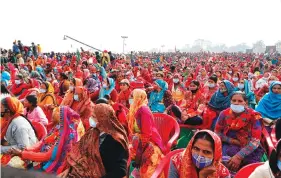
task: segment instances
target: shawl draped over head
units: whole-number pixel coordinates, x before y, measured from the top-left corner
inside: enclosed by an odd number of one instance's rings
[[[251,90],[250,88],[249,81],[248,80],[244,80],[244,88],[245,86],[244,91],[245,89],[245,94],[250,105],[251,104],[256,104],[256,100],[255,95]]]
[[[5,100],[7,104],[8,108],[14,115],[8,118],[2,118],[1,121],[1,139],[4,139],[5,136],[7,131],[8,127],[12,120],[19,116],[24,114],[24,107],[22,103],[15,97],[9,97],[11,96],[4,98],[1,101],[2,104],[3,100]]]
[[[256,111],[260,112],[262,115],[262,117],[272,119],[274,120],[280,118],[281,116],[281,94],[276,94],[272,92],[272,88],[276,85],[281,85],[281,82],[279,81],[275,81],[270,85],[269,92],[270,93],[265,94],[261,100],[260,100],[258,105],[256,109]]]
[[[158,104],[163,102],[161,101],[164,99],[164,95],[167,90],[168,90],[168,86],[167,82],[166,82],[163,80],[159,79],[155,81],[155,85],[156,83],[161,89],[161,91],[160,92],[156,91],[152,91],[150,94],[149,103],[149,107],[150,107],[152,111],[164,112],[165,108],[164,104]]]
[[[73,102],[73,99],[74,91],[68,90],[64,97],[62,103],[61,101],[61,105],[71,106]],[[82,80],[78,78],[74,78],[75,82],[75,87],[82,87],[83,85],[82,81],[80,81]]]
[[[68,155],[67,160],[68,164],[70,165],[72,169],[68,176],[73,177],[103,177],[106,173],[102,160],[99,149],[100,145],[99,140],[100,133],[103,132],[112,136],[114,140],[118,141],[124,148],[124,149],[128,150],[128,139],[126,135],[126,132],[116,117],[113,109],[110,105],[104,104],[99,104],[94,107],[94,115],[98,121],[97,128],[92,128],[86,132],[86,133],[81,139],[78,143],[74,144],[71,150]]]
[[[221,81],[225,84],[227,91],[227,96],[220,92],[220,90],[216,91],[211,98],[210,103],[209,101],[208,105],[217,110],[219,110],[221,111],[229,107],[230,107],[231,102],[231,98],[233,94],[234,90],[234,86],[231,82],[227,80],[226,80]]]
[[[108,84],[108,88],[110,89],[105,88],[102,86],[99,93],[99,98],[104,98],[105,95],[110,95],[110,94],[115,88],[115,84],[114,79],[110,78],[107,78],[109,82]]]
[[[39,73],[43,80],[46,80],[46,78],[44,70],[41,66],[37,66],[36,69],[37,72]]]
[[[77,142],[79,137],[78,134],[77,130],[79,122],[79,114],[78,114],[68,107],[66,106],[60,106],[59,109],[59,116],[60,120],[59,127],[59,138],[54,147],[51,158],[49,161],[44,164],[43,169],[45,172],[50,173],[54,173],[59,174],[65,169],[66,163],[65,155],[71,150],[71,146],[76,142]]]
[[[133,132],[133,129],[135,121],[135,115],[140,107],[145,106],[146,106],[148,102],[147,97],[147,95],[145,91],[141,89],[136,89],[134,90],[133,91],[133,102],[130,106],[130,108],[128,118],[128,123],[129,131],[132,135]]]
[[[95,92],[95,91],[99,90],[100,86],[100,83],[96,80],[92,78],[89,78],[86,85],[87,90],[91,93]]]
[[[189,143],[187,147],[183,152],[176,155],[172,158],[172,161],[179,171],[180,178],[196,178],[198,177],[196,168],[192,161],[192,148],[194,143],[194,139],[197,134],[200,133],[205,132],[209,134],[212,138],[214,141],[214,157],[212,165],[216,167],[217,172],[216,170],[215,176],[216,178],[225,177],[229,175],[229,171],[221,164],[222,154],[222,144],[219,136],[213,132],[209,130],[202,130],[195,133],[195,134]]]
[[[5,71],[4,70],[1,74],[1,82],[4,82],[6,87],[7,86],[8,86],[10,79],[11,81],[11,76],[9,72]]]

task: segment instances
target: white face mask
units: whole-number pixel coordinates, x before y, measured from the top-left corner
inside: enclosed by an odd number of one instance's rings
[[[239,89],[244,89],[244,84],[239,83],[238,86]]]
[[[175,83],[179,83],[179,79],[178,78],[174,78],[176,79],[173,79],[174,84]]]
[[[96,122],[92,116],[89,118],[89,123],[90,127],[95,128],[96,128],[97,123]]]
[[[48,77],[47,79],[46,77],[47,81],[50,81],[48,82],[52,81],[52,78]]]
[[[210,83],[207,85],[211,88],[214,88],[215,86],[215,84],[211,83]]]
[[[17,84],[17,85],[21,84],[21,80],[15,80],[15,84]]]
[[[69,86],[69,90],[72,91],[74,90],[74,86],[70,85],[72,86]]]
[[[237,82],[235,81],[238,81],[238,79],[239,78],[235,77],[234,76],[233,81]]]
[[[246,108],[242,105],[237,105],[231,104],[230,107],[232,111],[236,113],[240,113],[244,111],[245,109]]]
[[[103,84],[103,87],[106,88],[107,88],[107,84]]]
[[[79,97],[78,94],[74,94],[73,98],[75,101],[79,101]]]
[[[45,93],[46,91],[46,89],[41,89],[40,87],[40,91],[39,89],[40,93]]]
[[[227,72],[230,74],[232,74],[232,71]]]
[[[133,99],[129,99],[129,104],[131,105],[133,103]]]

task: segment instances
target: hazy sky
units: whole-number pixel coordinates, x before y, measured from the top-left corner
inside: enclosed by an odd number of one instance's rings
[[[49,50],[62,51],[71,50],[71,44],[73,50],[82,45],[78,44],[69,40],[63,41],[63,35],[67,35],[73,37],[97,48],[115,51],[122,51],[122,42],[121,35],[128,35],[126,50],[137,50],[150,49],[154,47],[159,48],[162,44],[166,46],[165,48],[181,47],[185,44],[192,44],[194,40],[200,38],[209,40],[215,43],[224,43],[228,45],[233,45],[244,42],[250,45],[259,39],[264,40],[267,45],[271,45],[281,39],[281,0],[79,0],[3,0],[1,3],[0,18],[1,16],[0,39],[0,47],[11,48],[13,40],[19,39],[25,44],[29,44],[33,42],[41,44],[43,51],[51,51]]]

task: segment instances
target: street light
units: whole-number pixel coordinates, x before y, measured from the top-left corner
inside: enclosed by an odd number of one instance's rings
[[[121,37],[123,40],[123,53],[124,55],[125,42],[125,40],[129,37],[127,36],[121,36]]]

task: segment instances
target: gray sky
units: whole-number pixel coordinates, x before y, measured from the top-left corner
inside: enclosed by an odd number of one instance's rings
[[[33,42],[41,44],[43,51],[51,51],[49,50],[62,51],[71,50],[71,43],[74,50],[82,45],[78,44],[69,40],[63,41],[63,35],[65,34],[80,40],[97,48],[118,51],[122,51],[122,42],[121,35],[128,35],[126,50],[139,50],[150,49],[154,47],[159,48],[163,44],[168,48],[181,47],[185,44],[192,44],[194,40],[200,38],[209,40],[215,43],[224,43],[229,46],[244,42],[250,45],[257,40],[264,40],[267,45],[273,45],[278,39],[281,40],[281,0],[79,0],[11,0],[4,0],[1,4],[0,16],[5,18],[1,18],[0,39],[0,47],[11,48],[13,39],[20,40],[25,44],[29,44]]]

